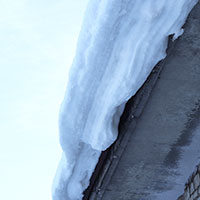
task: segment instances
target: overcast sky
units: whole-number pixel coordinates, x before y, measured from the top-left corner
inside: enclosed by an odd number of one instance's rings
[[[0,124],[1,128],[0,137],[0,199],[5,200],[51,200],[51,187],[53,178],[61,155],[61,151],[58,138],[58,115],[59,107],[63,97],[67,81],[67,73],[73,59],[78,35],[86,5],[88,0],[4,0],[0,0],[0,87],[0,103],[1,107],[0,118]]]

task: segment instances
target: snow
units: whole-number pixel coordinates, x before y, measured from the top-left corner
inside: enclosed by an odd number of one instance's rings
[[[64,99],[60,111],[59,130],[60,128],[60,141],[63,151],[62,159],[56,174],[53,186],[53,200],[78,200],[82,198],[82,192],[87,188],[90,178],[102,151],[106,150],[117,138],[119,119],[123,111],[125,104],[130,97],[134,95],[144,82],[155,65],[166,56],[167,41],[170,34],[174,34],[174,40],[184,32],[181,28],[185,21],[187,16],[197,0],[154,0],[138,1],[122,0],[118,1],[110,0],[91,0],[88,5],[79,38],[75,57],[70,70],[69,79]]]

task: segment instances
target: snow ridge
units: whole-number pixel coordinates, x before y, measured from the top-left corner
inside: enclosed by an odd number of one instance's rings
[[[75,57],[71,68],[65,97],[61,106],[59,123],[60,133],[60,141],[63,151],[63,155],[54,180],[53,189],[53,200],[79,200],[83,197],[82,192],[88,187],[90,178],[102,151],[108,148],[116,140],[119,120],[125,105],[129,98],[134,95],[144,82],[155,65],[166,56],[167,41],[170,34],[175,34],[174,39],[183,33],[182,27],[190,11],[197,2],[197,0],[149,0],[142,1],[138,0],[120,0],[116,1],[112,0],[90,0],[88,6],[80,34]]]

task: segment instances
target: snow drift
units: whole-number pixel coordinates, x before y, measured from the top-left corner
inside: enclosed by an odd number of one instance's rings
[[[80,34],[75,58],[71,67],[65,98],[61,106],[59,123],[60,131],[60,142],[63,150],[63,154],[54,180],[53,189],[53,200],[80,200],[82,197],[82,193],[87,187],[92,173],[102,151],[109,147],[115,140],[117,136],[119,119],[123,111],[125,104],[130,97],[134,95],[144,82],[155,65],[166,56],[167,41],[170,34],[174,34],[174,40],[184,31],[181,28],[185,21],[188,14],[197,1],[197,0],[108,0],[90,0],[88,6]]]

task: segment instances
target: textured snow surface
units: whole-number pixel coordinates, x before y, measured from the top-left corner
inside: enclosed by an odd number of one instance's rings
[[[53,200],[78,200],[82,198],[82,193],[89,183],[90,178],[98,160],[101,152],[110,146],[115,140],[117,136],[119,119],[123,111],[125,104],[130,97],[134,95],[144,82],[155,65],[166,56],[167,41],[170,34],[175,34],[174,39],[184,32],[181,28],[185,21],[187,16],[197,0],[147,0],[143,1],[139,0],[90,0],[86,11],[84,20],[80,34],[75,58],[71,67],[65,98],[61,106],[59,125],[60,129],[60,142],[63,150],[63,154],[54,180],[53,189]]]

